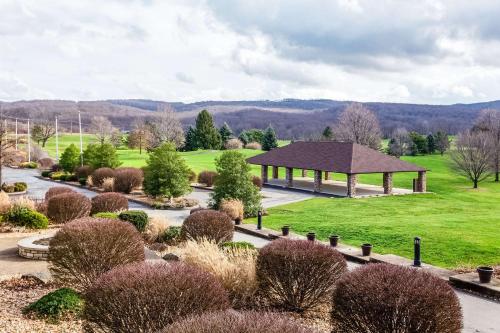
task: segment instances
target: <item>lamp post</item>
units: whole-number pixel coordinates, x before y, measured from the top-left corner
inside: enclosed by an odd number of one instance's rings
[[[261,230],[262,228],[262,212],[260,209],[258,212],[257,230]]]
[[[415,237],[414,240],[414,266],[417,267],[421,267],[421,240],[419,237]]]

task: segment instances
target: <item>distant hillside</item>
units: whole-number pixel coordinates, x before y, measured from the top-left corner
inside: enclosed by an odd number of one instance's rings
[[[186,127],[194,123],[194,119],[200,110],[206,109],[213,113],[217,124],[228,122],[236,133],[249,128],[265,128],[271,123],[281,138],[305,138],[317,135],[327,125],[333,124],[340,113],[351,101],[286,99],[279,101],[206,101],[191,103],[169,102],[140,99],[125,99],[121,100],[91,101],[80,102],[57,100],[43,100],[8,102],[0,102],[0,106],[6,116],[35,119],[40,110],[46,110],[59,115],[63,126],[77,121],[78,111],[81,111],[84,127],[93,115],[102,115],[107,117],[117,126],[125,130],[130,129],[131,124],[135,118],[150,118],[160,106],[168,105],[175,110]],[[445,130],[452,134],[469,127],[482,109],[489,108],[500,109],[500,100],[481,103],[445,105],[433,105],[373,102],[364,104],[376,113],[385,133],[390,133],[395,127],[405,127],[409,130],[416,130],[424,133],[437,130]]]

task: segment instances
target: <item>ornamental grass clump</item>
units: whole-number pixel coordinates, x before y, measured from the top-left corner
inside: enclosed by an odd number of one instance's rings
[[[47,216],[53,221],[57,223],[65,223],[75,219],[85,217],[90,215],[91,207],[91,201],[84,195],[74,192],[67,192],[69,193],[64,193],[51,197],[47,202]]]
[[[67,193],[76,193],[76,191],[75,191],[69,187],[63,186],[56,186],[48,189],[48,190],[45,194],[45,200],[48,200],[53,197],[60,194]]]
[[[219,207],[219,211],[220,211],[227,214],[232,220],[243,220],[244,212],[244,208],[243,204],[240,200],[234,199],[223,199],[220,204]]]
[[[115,170],[114,185],[114,190],[118,192],[129,194],[135,189],[142,186],[143,181],[144,177],[143,172],[141,169],[129,167],[123,167]]]
[[[347,272],[347,265],[345,260],[339,252],[327,246],[312,241],[280,239],[272,242],[261,249],[258,256],[256,273],[260,293],[265,301],[271,306],[289,311],[300,312],[314,309],[321,305],[326,304],[330,299],[336,284],[340,277]]]
[[[304,326],[290,317],[274,313],[268,312],[244,311],[240,312],[230,310],[223,312],[206,313],[198,316],[193,316],[177,322],[164,329],[161,333],[265,333],[318,333],[318,331],[312,328]]]
[[[374,264],[359,268],[347,274],[337,283],[337,287],[332,297],[333,303],[331,318],[335,333],[380,332],[400,332],[405,333],[420,332],[460,333],[462,324],[462,315],[459,301],[453,289],[444,281],[430,273],[408,267],[404,267],[387,264]]]
[[[128,210],[128,200],[123,194],[111,192],[103,193],[96,196],[92,198],[91,203],[91,215],[98,213],[103,212],[118,212]]]
[[[56,282],[66,286],[72,287],[79,291],[85,290],[96,280],[98,276],[118,266],[135,262],[145,261],[144,244],[141,236],[132,225],[119,220],[87,217],[73,221],[65,225],[61,229],[50,241],[48,260],[50,264],[49,268],[52,276]]]
[[[98,187],[102,187],[104,179],[109,178],[114,178],[115,174],[115,172],[113,169],[104,167],[106,168],[99,168],[92,172],[92,182],[94,186]]]
[[[104,178],[102,182],[101,187],[102,188],[104,192],[114,192],[114,188],[115,178],[114,178],[108,177],[110,178]]]
[[[118,267],[100,276],[98,280],[85,292],[84,297],[86,302],[84,316],[91,331],[114,332],[156,332],[186,316],[196,315],[209,311],[218,311],[227,309],[230,305],[226,292],[219,282],[212,275],[197,268],[181,263],[147,263],[143,262]]]
[[[201,210],[190,215],[185,219],[181,230],[181,234],[183,239],[201,240],[205,239],[213,241],[217,243],[227,242],[232,240],[234,232],[234,227],[230,217],[226,214],[215,210]]]
[[[11,203],[9,195],[5,192],[4,191],[0,191],[0,214],[3,214],[10,210],[11,206]]]

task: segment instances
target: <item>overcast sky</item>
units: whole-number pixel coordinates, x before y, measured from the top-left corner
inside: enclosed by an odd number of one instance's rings
[[[89,100],[115,98],[143,98],[174,101],[305,98],[326,98],[342,100],[431,103],[451,103],[483,101],[500,99],[500,1],[466,0],[434,1],[342,0],[108,0],[0,0],[0,100],[39,99]]]

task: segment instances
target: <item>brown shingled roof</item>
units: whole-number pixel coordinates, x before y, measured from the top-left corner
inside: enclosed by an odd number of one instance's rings
[[[361,145],[352,143],[328,141],[318,142],[305,142],[299,141],[247,159],[247,162],[252,164],[285,167],[313,170],[317,170],[333,172],[358,174],[365,173],[400,172],[426,171],[426,169]]]

